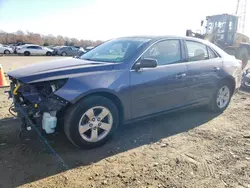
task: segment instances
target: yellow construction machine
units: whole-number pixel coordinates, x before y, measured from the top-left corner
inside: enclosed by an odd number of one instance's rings
[[[219,15],[207,16],[205,21],[201,21],[202,30],[198,32],[193,32],[190,30],[186,30],[186,36],[190,36],[199,38],[207,40],[215,44],[228,53],[228,54],[233,55],[238,59],[242,61],[242,68],[244,69],[247,65],[248,61],[250,57],[250,46],[249,39],[250,38],[245,35],[238,32],[237,33],[238,23],[238,17],[234,15],[226,14],[221,14]]]

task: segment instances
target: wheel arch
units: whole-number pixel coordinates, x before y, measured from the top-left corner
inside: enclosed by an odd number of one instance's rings
[[[236,84],[234,77],[230,75],[228,75],[224,77],[221,81],[222,82],[228,82],[231,86],[231,90],[233,94],[235,90]]]
[[[61,54],[61,56],[64,52],[67,56],[68,55],[66,51],[62,51]]]
[[[4,53],[7,51],[10,53],[10,50],[6,49],[5,48]]]
[[[89,93],[87,93],[79,97],[71,103],[73,103],[73,104],[79,101],[80,100],[88,98],[94,96],[102,96],[107,98],[113,102],[116,106],[118,110],[120,122],[123,122],[124,118],[124,106],[121,99],[115,94],[112,92],[108,90],[100,90],[98,91],[93,91]]]

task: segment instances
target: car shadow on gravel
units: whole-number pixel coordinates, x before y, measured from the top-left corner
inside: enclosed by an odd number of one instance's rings
[[[68,141],[63,133],[59,133],[52,135],[45,135],[45,137],[58,155],[70,169],[91,164],[114,155],[142,146],[157,142],[163,139],[189,130],[202,125],[220,114],[211,113],[202,108],[196,108],[167,114],[146,120],[128,124],[122,125],[113,139],[103,146],[95,149],[87,150],[83,150],[76,148]],[[0,182],[0,187],[15,187],[54,175],[67,170],[66,168],[62,166],[62,162],[50,152],[47,149],[46,145],[40,140],[35,132],[24,133],[21,140],[17,138],[17,127],[19,122],[15,120],[8,120],[6,121],[0,121],[3,125],[0,127],[0,172],[3,183]],[[6,143],[2,146],[1,143]]]

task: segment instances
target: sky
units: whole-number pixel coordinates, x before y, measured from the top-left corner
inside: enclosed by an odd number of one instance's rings
[[[79,39],[102,40],[107,40],[113,38],[124,36],[139,35],[185,35],[186,28],[195,30],[200,29],[200,22],[208,15],[227,13],[234,14],[237,0],[0,0],[0,30],[8,32],[13,32],[20,30],[40,33],[45,34],[60,35]],[[247,9],[245,34],[250,36],[250,4]]]

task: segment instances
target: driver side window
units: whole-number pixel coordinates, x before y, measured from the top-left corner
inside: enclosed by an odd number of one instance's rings
[[[155,44],[147,50],[145,54],[144,53],[143,58],[149,58],[154,59],[158,61],[158,65],[165,65],[170,64],[177,63],[181,62],[181,58],[180,41],[177,39],[169,39],[171,40],[162,41]]]

